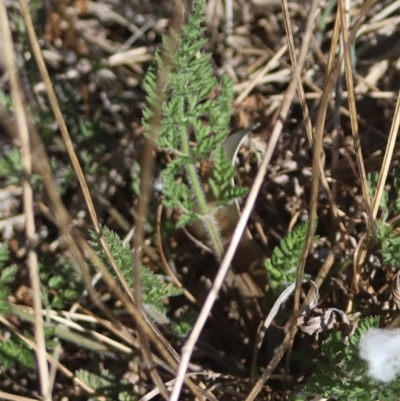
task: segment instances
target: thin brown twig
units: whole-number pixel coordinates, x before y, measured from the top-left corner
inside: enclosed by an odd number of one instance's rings
[[[176,286],[180,288],[184,289],[184,294],[189,301],[195,304],[197,302],[194,296],[187,290],[185,288],[170,267],[165,255],[163,248],[161,230],[161,225],[163,205],[161,204],[157,207],[156,222],[156,226],[157,242],[158,248],[162,263],[164,267],[166,274],[170,276]]]
[[[1,399],[5,400],[14,401],[39,401],[38,399],[30,398],[25,397],[12,394],[1,391],[0,390],[0,395]]]
[[[372,214],[370,198],[368,188],[367,180],[361,147],[360,133],[358,127],[358,120],[355,100],[352,67],[350,49],[351,43],[349,39],[346,17],[346,12],[344,0],[340,0],[338,11],[340,13],[341,21],[341,28],[344,56],[346,77],[346,81],[348,92],[348,99],[352,132],[354,140],[354,146],[358,169],[365,207],[368,218],[368,226],[374,242],[377,243],[377,237],[376,224]]]
[[[393,156],[393,153],[397,138],[400,124],[400,92],[399,92],[397,100],[394,114],[385,153],[384,158],[379,176],[378,182],[376,190],[372,204],[372,216],[374,219],[376,218],[384,188],[389,170],[391,161]]]
[[[318,198],[321,167],[322,139],[322,131],[316,131],[313,140],[313,151],[312,174],[311,194],[308,225],[301,256],[297,271],[293,311],[294,318],[292,322],[289,339],[289,349],[286,366],[286,372],[289,361],[296,328],[297,317],[300,310],[300,299],[301,285],[303,281],[306,259],[311,248],[312,240],[314,234],[316,223],[316,214]],[[292,67],[297,68],[303,65],[307,51],[311,41],[311,35],[314,23],[318,5],[318,1],[313,1],[311,5],[300,52],[298,65]],[[286,30],[289,37],[292,37],[289,11],[287,1],[283,0],[282,5],[284,16]],[[294,52],[293,46],[289,46],[292,52]],[[303,57],[302,64],[300,62],[301,57]],[[299,81],[297,87],[301,86]],[[292,56],[295,59],[294,53]],[[307,120],[309,120],[307,115]]]
[[[400,92],[397,101],[394,115],[386,149],[380,172],[376,191],[373,200],[371,208],[372,208],[372,218],[376,219],[377,214],[390,166],[397,137],[400,124]],[[353,270],[352,287],[358,294],[359,290],[358,285],[361,273],[361,270],[364,265],[365,259],[367,255],[367,235],[365,232],[360,238],[354,255]],[[350,313],[352,311],[353,303],[352,299],[349,299],[346,312]]]

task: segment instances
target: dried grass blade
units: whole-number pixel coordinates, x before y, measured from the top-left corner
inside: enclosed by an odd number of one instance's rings
[[[386,148],[377,186],[372,205],[372,215],[374,219],[376,218],[387,177],[390,165],[392,159],[393,153],[397,138],[400,124],[400,91],[396,103],[395,111],[390,132],[389,134],[388,143]]]
[[[297,269],[296,286],[294,296],[294,305],[293,309],[294,317],[290,330],[289,343],[289,351],[287,357],[286,366],[288,366],[291,354],[291,350],[296,330],[297,317],[299,313],[300,305],[300,298],[301,284],[303,280],[305,264],[307,256],[311,247],[312,238],[315,232],[317,203],[318,199],[319,185],[321,166],[322,138],[323,130],[315,132],[313,143],[313,154],[312,177],[311,196],[308,227],[300,261]],[[311,41],[311,36],[318,5],[318,1],[313,1],[310,10],[309,16],[305,30],[302,46],[300,53],[298,65],[294,65],[295,71],[303,65],[308,48]],[[294,43],[292,41],[292,34],[289,10],[287,0],[283,0],[282,3],[286,32],[289,42],[289,48],[293,59],[295,59]],[[301,88],[301,83],[299,79],[297,86]],[[301,63],[301,57],[304,57]]]
[[[28,264],[31,284],[35,318],[34,332],[37,345],[36,350],[41,391],[44,401],[51,401],[50,383],[49,370],[46,359],[46,346],[42,310],[41,289],[39,273],[38,258],[35,248],[35,221],[33,199],[33,191],[31,186],[32,168],[32,156],[29,135],[28,120],[22,96],[23,91],[17,73],[18,69],[15,60],[14,49],[5,1],[0,1],[0,18],[1,34],[4,50],[4,59],[6,70],[9,76],[11,95],[15,111],[16,123],[19,138],[21,142],[21,158],[23,170],[22,189],[23,187],[23,207],[26,218],[25,231],[26,235]]]
[[[360,181],[368,219],[368,225],[375,243],[377,239],[376,226],[372,213],[369,193],[366,174],[363,160],[357,114],[355,102],[354,86],[350,48],[351,44],[349,40],[344,0],[340,0],[338,12],[340,13],[341,21],[341,28],[345,63],[346,81],[348,93],[348,99],[352,132],[354,140],[354,145],[359,173],[360,175]]]

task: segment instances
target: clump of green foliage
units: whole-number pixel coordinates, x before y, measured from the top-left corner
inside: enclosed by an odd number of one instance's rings
[[[318,366],[317,373],[308,379],[307,384],[296,394],[291,397],[296,401],[305,400],[310,397],[321,396],[324,398],[341,400],[364,401],[376,400],[387,401],[393,401],[397,400],[400,393],[400,379],[385,385],[370,378],[367,374],[368,369],[366,363],[360,359],[358,352],[358,344],[361,336],[371,328],[379,326],[379,317],[370,317],[359,322],[359,326],[355,331],[348,339],[344,339],[341,333],[337,331],[332,332],[329,337],[322,345],[322,349],[323,357],[317,361]]]
[[[71,260],[63,257],[61,257],[54,263],[47,261],[40,263],[40,276],[42,287],[42,300],[47,309],[53,309],[58,310],[65,309],[78,299],[84,289],[81,276]]]
[[[27,369],[31,372],[35,370],[35,357],[33,351],[27,347],[25,343],[17,337],[12,334],[8,339],[0,343],[0,364],[3,370],[7,370],[18,365],[19,365]]]
[[[101,394],[109,399],[120,401],[136,401],[139,397],[132,393],[132,385],[126,380],[117,378],[108,371],[103,369],[101,376],[81,369],[75,372],[76,376]],[[100,398],[94,396],[87,399],[89,401],[94,401]]]
[[[18,364],[22,365],[30,370],[33,370],[35,366],[35,359],[33,354],[19,338],[12,335],[4,341],[0,342],[0,366],[6,370]],[[17,269],[15,265],[5,267],[5,263],[9,258],[9,253],[7,244],[0,245],[0,314],[7,314],[10,312],[10,308],[8,300],[8,296],[10,295],[10,284],[14,281]]]
[[[5,186],[9,186],[13,185],[20,186],[22,182],[23,174],[23,170],[20,151],[15,148],[7,150],[2,150],[0,153],[0,182]],[[61,195],[65,193],[68,187],[74,179],[74,174],[70,166],[61,165],[57,160],[53,159],[51,161],[51,168],[54,173],[59,192]],[[40,189],[42,178],[37,174],[31,174],[31,183],[32,187],[35,191]]]
[[[270,260],[265,260],[264,264],[270,280],[270,286],[275,293],[281,291],[286,286],[296,280],[297,270],[300,261],[302,250],[308,227],[308,223],[306,221],[295,228],[282,239],[279,246],[275,247]],[[315,236],[312,240],[316,241],[319,237]]]
[[[173,159],[161,173],[164,196],[164,205],[168,208],[177,208],[182,214],[176,226],[181,227],[196,220],[201,220],[214,248],[217,257],[221,257],[223,250],[219,229],[213,215],[218,207],[229,204],[246,193],[246,189],[233,186],[232,181],[235,171],[222,145],[229,133],[229,125],[232,111],[231,106],[233,98],[231,78],[224,74],[219,83],[213,75],[210,55],[200,51],[208,41],[200,38],[204,30],[202,26],[204,20],[203,1],[195,0],[186,24],[179,33],[172,31],[169,36],[163,39],[163,53],[157,51],[154,65],[148,72],[143,85],[147,92],[147,106],[143,114],[143,123],[146,133],[150,138],[154,137],[154,119],[157,114],[156,110],[161,109],[161,119],[156,136],[156,143],[158,147],[171,155]],[[200,164],[212,160],[214,165],[211,173],[205,178],[200,178]],[[206,195],[205,186],[210,188],[210,193]],[[209,202],[211,196],[214,202]]]
[[[40,275],[42,283],[42,300],[48,310],[59,309],[66,309],[70,304],[78,299],[83,289],[77,273],[71,261],[62,258],[57,261],[55,266],[45,260],[40,267]],[[186,335],[191,328],[191,321],[193,317],[189,315],[182,315],[179,322],[172,322],[167,316],[168,310],[165,303],[167,298],[182,294],[183,290],[163,282],[146,267],[142,267],[140,273],[142,282],[143,298],[143,308],[156,323],[164,325],[168,329],[179,335]],[[4,370],[20,365],[30,370],[34,370],[35,366],[34,352],[18,337],[12,335],[0,343],[0,364]],[[5,263],[9,257],[8,247],[4,244],[0,248],[0,313],[5,314],[9,313],[14,314],[23,320],[34,323],[34,317],[16,305],[10,304],[8,298],[10,291],[10,284],[15,280],[16,266],[5,267]],[[50,351],[54,346],[55,340],[60,338],[91,350],[108,355],[110,351],[104,346],[60,325],[56,325],[46,320],[45,324],[46,334],[46,346]],[[133,287],[133,279],[132,270],[133,262],[131,252],[128,246],[125,246],[118,236],[107,228],[102,228],[106,240],[110,246],[111,251],[127,281],[129,285]],[[129,394],[121,390],[127,383],[120,382],[115,387],[115,380],[111,377],[106,378],[114,390],[118,389],[119,393],[116,399],[129,400],[133,399]],[[111,267],[99,242],[92,233],[94,239],[92,243],[99,256],[111,271]],[[95,374],[86,372],[86,376],[93,378]],[[29,338],[30,334],[26,331],[25,335]]]
[[[21,155],[19,150],[14,148],[4,153],[0,159],[0,179],[4,180],[4,185],[21,185],[23,175],[23,171],[21,159]],[[39,176],[33,173],[32,178],[32,184],[35,189],[37,188],[41,180]]]
[[[168,311],[165,305],[165,300],[170,297],[181,295],[183,290],[172,285],[162,282],[160,278],[155,275],[149,268],[142,266],[140,269],[140,273],[142,293],[143,309],[156,323],[168,325],[172,322],[166,316]],[[117,234],[108,229],[107,227],[102,227],[103,234],[110,248],[110,250],[118,265],[128,285],[133,288],[134,284],[133,277],[133,260],[131,251],[128,245],[124,244]],[[94,249],[110,272],[114,275],[112,267],[95,233],[91,232],[92,239],[91,243]]]

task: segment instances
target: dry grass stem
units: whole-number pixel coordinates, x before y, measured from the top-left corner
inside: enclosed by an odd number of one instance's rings
[[[33,193],[31,185],[32,169],[32,156],[29,135],[28,124],[21,86],[17,74],[17,69],[15,61],[13,45],[8,17],[5,2],[2,0],[0,4],[0,15],[1,35],[4,48],[5,63],[10,82],[11,95],[15,109],[15,112],[18,135],[21,142],[21,158],[24,176],[22,181],[24,213],[26,219],[25,224],[25,228],[28,252],[28,262],[30,277],[33,293],[33,299],[35,319],[35,333],[37,358],[40,376],[40,383],[41,391],[44,401],[52,401],[52,396],[50,391],[49,371],[46,359],[46,350],[42,312],[41,294],[38,263],[38,259],[35,247],[36,242],[35,237],[36,232],[34,216]]]

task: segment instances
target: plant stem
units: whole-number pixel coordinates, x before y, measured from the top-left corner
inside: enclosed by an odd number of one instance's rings
[[[215,220],[208,207],[200,181],[199,177],[196,171],[194,164],[189,163],[184,167],[186,167],[190,183],[194,192],[200,211],[201,217],[204,227],[210,238],[216,257],[221,261],[224,250],[219,229]],[[190,149],[185,127],[180,127],[182,152],[188,156],[190,153]],[[182,121],[184,121],[184,116],[182,116]]]

